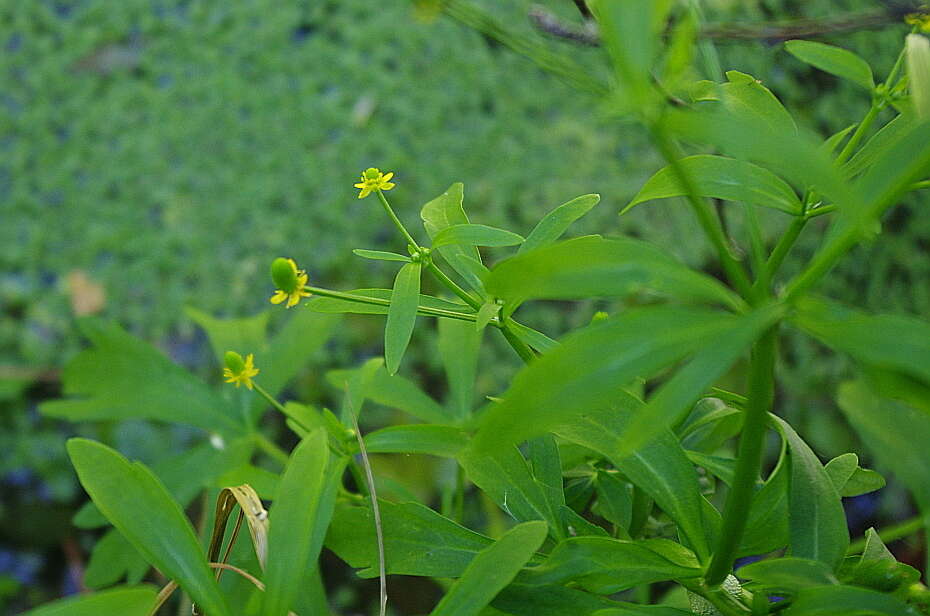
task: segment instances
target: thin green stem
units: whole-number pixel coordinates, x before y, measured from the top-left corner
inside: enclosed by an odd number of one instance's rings
[[[380,188],[376,190],[379,199],[387,214],[394,224],[410,245],[419,250],[419,245],[396,215]]]
[[[889,527],[878,532],[879,536],[884,543],[888,543],[903,538],[920,531],[925,527],[925,521],[923,517],[918,516]],[[847,551],[847,555],[852,555],[861,553],[865,548],[865,539],[861,538],[851,542]]]
[[[281,413],[286,415],[285,407],[272,396],[258,383],[253,381],[253,385],[255,390],[263,397],[275,408]]]
[[[807,222],[807,218],[803,216],[798,216],[792,222],[776,244],[756,282],[755,286],[768,292],[772,281],[779,268],[780,268],[790,250],[794,245],[800,234]]]
[[[721,584],[730,572],[745,529],[754,489],[760,473],[768,415],[773,398],[773,372],[776,353],[777,327],[772,327],[755,344],[750,364],[748,400],[744,413],[743,429],[740,438],[738,455],[734,478],[726,502],[718,544],[705,576],[706,583],[712,587]]]
[[[747,275],[740,263],[733,256],[728,245],[728,240],[717,215],[699,195],[690,176],[681,165],[680,158],[672,141],[660,125],[652,125],[651,130],[655,143],[685,189],[687,198],[704,232],[716,250],[727,277],[741,296],[748,301],[754,300],[754,291]]]
[[[836,211],[838,209],[834,203],[829,205],[821,206],[809,211],[805,214],[805,218],[809,220],[809,219],[813,218]]]
[[[469,293],[450,278],[430,260],[428,263],[427,268],[440,282],[474,309],[477,311],[481,306],[481,302],[476,299]]]
[[[387,596],[386,563],[382,523],[373,473],[365,444],[355,414],[350,414],[358,443],[360,456],[367,481],[373,518],[375,527],[379,561],[380,599],[380,608],[379,615],[384,616],[386,612]]]
[[[872,102],[871,107],[864,118],[859,124],[853,134],[847,142],[837,158],[835,163],[839,166],[844,164],[856,149],[868,130],[870,129],[881,109],[881,101],[877,99]]]

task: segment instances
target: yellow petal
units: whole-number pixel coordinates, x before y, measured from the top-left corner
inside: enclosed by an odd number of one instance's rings
[[[279,304],[283,302],[287,298],[287,294],[280,290],[276,290],[273,296],[269,297],[269,301],[274,304]]]
[[[384,190],[390,190],[394,188],[395,187],[395,183],[388,182],[381,185],[381,189]]]
[[[390,172],[384,175],[379,179],[383,182],[387,182],[393,177],[394,173],[395,172]]]
[[[362,183],[358,183],[354,184],[354,187],[361,189],[364,189],[366,185],[364,182]]]

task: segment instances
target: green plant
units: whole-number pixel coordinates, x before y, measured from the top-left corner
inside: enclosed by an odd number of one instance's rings
[[[930,323],[907,315],[872,315],[814,294],[815,287],[856,243],[878,236],[881,216],[908,192],[924,188],[930,168],[930,44],[913,32],[885,82],[875,86],[870,65],[847,50],[801,40],[787,44],[792,55],[868,90],[872,104],[863,121],[824,140],[800,130],[780,102],[752,76],[730,71],[723,83],[695,80],[691,71],[698,12],[648,0],[590,2],[612,70],[611,79],[527,48],[464,2],[449,0],[444,7],[602,97],[607,111],[640,122],[666,161],[628,207],[668,197],[684,197],[721,264],[727,282],[687,267],[641,239],[590,236],[559,240],[572,223],[597,205],[597,195],[580,196],[548,213],[525,238],[510,231],[470,222],[463,207],[463,186],[455,184],[420,210],[429,246],[403,225],[387,199],[391,177],[371,168],[362,174],[360,197],[373,193],[405,242],[408,254],[359,249],[361,257],[402,263],[392,288],[337,291],[313,285],[292,260],[273,262],[274,303],[306,301],[294,322],[320,324],[313,313],[386,314],[384,357],[329,376],[344,395],[339,413],[275,399],[294,360],[271,352],[264,363],[253,338],[234,338],[214,324],[210,337],[225,360],[227,380],[259,393],[235,419],[202,388],[113,329],[94,333],[97,347],[71,365],[72,393],[98,396],[47,404],[44,411],[73,418],[143,416],[194,424],[216,432],[226,452],[237,434],[247,443],[235,474],[210,478],[213,487],[231,486],[253,536],[234,564],[216,562],[233,502],[222,491],[211,546],[204,551],[174,498],[150,470],[91,440],[72,440],[68,449],[86,491],[123,540],[189,594],[198,609],[212,615],[328,612],[317,559],[324,544],[366,577],[400,574],[453,580],[432,614],[653,614],[928,614],[930,594],[916,569],[896,561],[874,530],[852,545],[840,498],[880,489],[885,481],[848,453],[823,464],[788,422],[773,413],[781,331],[793,328],[856,360],[859,377],[839,386],[838,403],[872,452],[907,485],[925,516],[930,505],[925,473],[930,420]],[[424,454],[455,461],[454,479],[442,488],[440,512],[414,501],[377,500],[368,453]],[[623,298],[629,305],[555,341],[514,318],[525,301]],[[448,376],[450,394],[442,405],[397,373],[419,317],[439,321],[439,354]],[[474,398],[479,348],[487,330],[496,330],[525,364],[505,393],[480,405]],[[156,602],[154,589],[115,589],[37,613],[147,613]],[[810,220],[832,218],[818,250],[800,272],[785,281],[780,267]],[[264,401],[281,413],[301,443],[288,456],[256,429]],[[420,420],[361,434],[356,421],[367,400],[390,406]],[[757,224],[757,207],[773,208],[791,219],[770,251]],[[744,208],[747,238],[729,236],[709,198]],[[719,388],[719,383],[748,354],[744,393]],[[519,246],[517,253],[487,268],[477,247]],[[279,476],[250,464],[255,445],[284,467]],[[688,607],[658,595],[669,582],[688,592]],[[763,473],[763,454],[769,434],[778,440],[776,464]],[[432,276],[452,298],[421,294],[422,276]],[[210,566],[239,573],[218,586]],[[895,118],[875,131],[882,109],[895,109]],[[657,41],[668,26],[671,44],[660,56]],[[770,555],[734,571],[738,557]],[[612,596],[631,589],[640,591],[635,604]],[[303,359],[292,335],[279,338]],[[466,528],[467,522],[484,524],[484,535]],[[269,513],[257,500],[274,494]],[[699,46],[711,67],[714,48]],[[502,512],[517,523],[505,533]],[[735,247],[746,240],[746,260]]]

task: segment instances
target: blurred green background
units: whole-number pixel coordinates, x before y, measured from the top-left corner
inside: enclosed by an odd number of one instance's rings
[[[353,257],[350,248],[403,249],[373,201],[358,201],[352,185],[361,168],[376,166],[397,172],[392,201],[404,220],[415,224],[420,206],[455,181],[465,182],[467,208],[474,221],[526,232],[549,209],[581,193],[599,192],[604,200],[573,231],[635,234],[667,247],[685,261],[715,270],[689,212],[673,201],[616,214],[660,163],[638,128],[603,116],[597,103],[480,34],[405,1],[336,0],[211,2],[191,0],[32,0],[0,4],[0,436],[0,609],[15,611],[79,588],[75,575],[94,537],[75,532],[67,521],[84,497],[64,456],[63,441],[78,430],[102,430],[51,421],[37,414],[36,403],[59,394],[59,370],[83,344],[74,324],[82,313],[113,319],[210,381],[218,381],[218,370],[201,332],[183,310],[189,305],[221,318],[254,314],[269,307],[267,266],[275,256],[291,256],[308,269],[313,283],[338,289],[389,285],[392,269]],[[916,199],[892,213],[882,242],[860,247],[820,290],[869,309],[930,315],[928,242],[930,223],[925,204]],[[827,135],[860,119],[869,103],[859,91],[795,61],[776,40],[719,44],[724,68],[751,73],[777,94],[800,122]],[[835,410],[832,387],[850,367],[811,342],[788,341],[778,411],[791,418],[825,459],[860,445]],[[865,0],[711,0],[704,4],[709,22],[755,22],[834,15],[877,6]],[[304,400],[326,399],[320,376],[325,368],[348,366],[380,352],[379,321],[351,317],[295,389]],[[895,59],[905,28],[893,27],[818,38],[858,51],[882,76]],[[911,506],[893,483],[883,494],[849,503],[850,521],[856,527],[907,517]],[[131,456],[191,435],[137,422],[108,429],[105,437]],[[553,336],[587,320],[595,305],[539,309],[530,319]],[[477,3],[528,35],[528,0]],[[427,383],[437,370],[423,334],[404,368]],[[802,266],[824,227],[820,219],[809,227],[786,267],[789,273]],[[599,66],[600,51],[564,43],[551,44],[586,65]],[[568,0],[539,3],[570,21],[578,14]],[[766,229],[773,234],[786,220],[766,211]],[[494,360],[511,361],[502,348]],[[499,374],[486,387],[503,384]],[[738,229],[738,215],[726,221]]]

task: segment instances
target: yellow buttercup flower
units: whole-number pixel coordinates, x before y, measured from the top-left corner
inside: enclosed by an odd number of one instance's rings
[[[223,373],[226,383],[235,383],[237,388],[243,384],[249,389],[253,389],[252,378],[259,374],[260,370],[254,367],[254,358],[253,354],[248,354],[244,360],[240,354],[233,351],[227,351],[224,356],[225,367]]]
[[[288,258],[278,258],[272,264],[271,270],[272,278],[278,288],[268,301],[274,304],[279,304],[286,301],[286,307],[289,308],[299,303],[302,297],[308,297],[312,294],[304,289],[308,281],[308,276],[304,270],[299,269],[295,261]]]
[[[930,32],[930,13],[924,12],[914,12],[916,13],[911,13],[905,16],[905,21],[908,25],[917,26],[919,30],[926,33]]]
[[[393,171],[385,174],[376,168],[370,168],[361,174],[359,183],[354,184],[355,187],[360,189],[359,199],[365,198],[374,191],[379,190],[391,190],[396,185],[390,181],[394,174]]]

